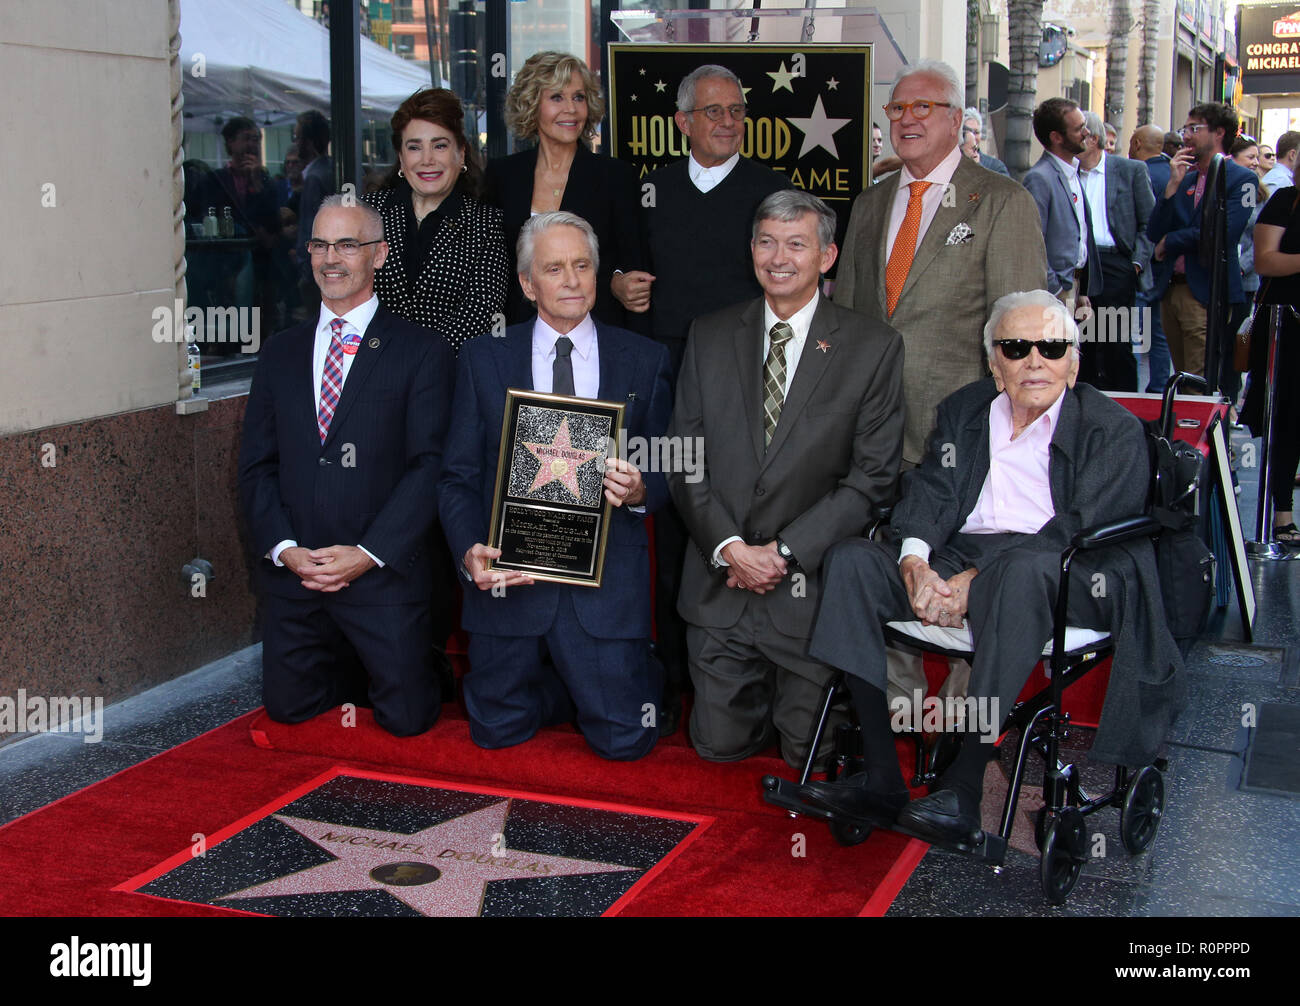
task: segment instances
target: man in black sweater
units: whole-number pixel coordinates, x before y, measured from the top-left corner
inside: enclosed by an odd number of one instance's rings
[[[762,295],[750,260],[750,231],[757,206],[772,192],[791,187],[786,176],[740,156],[746,113],[740,80],[726,67],[705,64],[686,76],[678,87],[675,123],[690,142],[690,156],[646,176],[649,188],[643,231],[647,238],[650,271],[628,272],[623,303],[631,313],[649,313],[651,334],[669,349],[674,381],[680,368],[690,324],[696,317]],[[656,514],[656,621],[659,654],[666,671],[665,701],[660,711],[660,736],[674,732],[680,713],[680,690],[687,679],[684,623],[675,611],[687,534],[676,512],[667,506]]]

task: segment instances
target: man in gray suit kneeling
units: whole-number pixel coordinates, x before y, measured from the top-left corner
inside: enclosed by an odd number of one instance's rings
[[[903,424],[901,336],[891,327],[835,305],[819,293],[820,277],[836,261],[835,214],[819,199],[796,189],[768,195],[756,212],[751,245],[755,272],[765,296],[697,319],[690,330],[670,433],[704,445],[704,472],[669,474],[670,491],[696,548],[687,550],[677,609],[688,625],[689,666],[696,693],[689,731],[697,751],[709,760],[732,761],[760,752],[779,737],[783,756],[793,766],[800,762],[830,669],[807,656],[807,642],[817,604],[822,556],[835,542],[859,534],[890,499],[898,472]]]

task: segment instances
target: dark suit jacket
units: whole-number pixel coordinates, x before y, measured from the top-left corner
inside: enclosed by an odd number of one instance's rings
[[[294,539],[302,546],[361,545],[386,564],[366,572],[343,590],[331,595],[334,603],[389,604],[422,601],[430,597],[431,569],[427,537],[436,513],[436,487],[450,415],[453,361],[449,349],[438,338],[380,308],[367,329],[348,375],[325,443],[319,441],[312,360],[316,320],[279,332],[262,350],[248,398],[239,461],[239,485],[261,589],[289,598],[320,598],[320,594],[304,589],[295,574],[263,557],[280,541]]]
[[[1029,191],[1038,209],[1047,256],[1048,290],[1053,293],[1073,289],[1078,255],[1079,229],[1071,192],[1058,167],[1052,163],[1052,154],[1045,151],[1037,163],[1030,168],[1023,180],[1024,187]],[[1101,268],[1093,237],[1091,222],[1085,197],[1084,202],[1084,218],[1086,222],[1088,289],[1076,293],[1100,292],[1102,283]]]
[[[1138,765],[1150,761],[1186,697],[1182,661],[1168,629],[1150,541],[1142,540],[1087,555],[1088,565],[1105,571],[1109,590],[1115,591],[1117,644],[1112,675],[1093,754],[1102,760]],[[1091,525],[1144,512],[1151,473],[1143,431],[1136,417],[1090,385],[1080,384],[1066,393],[1050,447],[1049,478],[1055,516],[1034,536],[1016,536],[1016,544],[1058,553],[1066,549],[1075,533]],[[975,506],[989,469],[989,409],[998,392],[990,377],[963,388],[941,403],[923,466],[904,475],[902,496],[894,509],[890,524],[898,536],[922,538],[938,552],[948,546]]]
[[[789,636],[808,636],[816,607],[820,564],[828,547],[845,538],[859,534],[893,495],[901,453],[903,342],[897,331],[821,297],[770,446],[763,448],[764,302],[762,298],[699,318],[692,326],[679,381],[672,436],[704,438],[705,468],[703,480],[690,482],[685,473],[671,473],[669,482],[677,508],[696,546],[687,552],[677,610],[688,623],[718,628],[732,627],[751,600],[769,604],[774,623]],[[806,594],[795,592],[787,582],[765,596],[725,586],[726,569],[711,566],[716,545],[734,534],[753,546],[780,537],[792,551],[806,580]]]
[[[1207,306],[1210,298],[1210,272],[1200,261],[1198,255],[1202,226],[1203,209],[1210,201],[1203,197],[1200,204],[1194,205],[1194,195],[1200,173],[1193,168],[1187,174],[1173,197],[1165,199],[1165,187],[1155,193],[1156,203],[1148,228],[1153,243],[1165,238],[1165,258],[1171,262],[1184,255],[1188,286],[1198,302]],[[1223,165],[1226,170],[1227,225],[1228,303],[1241,303],[1245,301],[1239,264],[1238,243],[1251,213],[1257,202],[1257,179],[1253,172],[1225,157]]]
[[[384,265],[375,275],[375,290],[385,308],[442,336],[455,353],[468,340],[492,330],[505,306],[509,268],[498,210],[465,196],[459,214],[443,223],[416,277],[408,275],[403,253],[406,237],[406,211],[410,188],[402,181],[397,187],[365,193],[361,198],[381,213],[389,252]]]
[[[487,543],[507,388],[532,390],[532,322],[508,327],[503,338],[486,337],[467,344],[459,359],[454,409],[455,421],[447,446],[439,492],[439,511],[444,532],[458,568],[474,543]],[[601,588],[575,587],[541,582],[508,590],[501,598],[466,583],[463,592],[462,626],[469,632],[513,636],[540,636],[552,626],[561,596],[571,594],[580,624],[596,638],[649,638],[650,614],[648,541],[643,516],[622,507],[612,509]],[[638,335],[597,322],[601,399],[626,403],[624,427],[629,437],[662,437],[672,408],[668,354],[664,348]],[[668,499],[662,472],[642,472],[647,494],[645,512],[654,512]]]
[[[1168,257],[1157,261],[1153,255],[1150,273],[1151,281],[1148,292],[1148,297],[1152,303],[1158,302],[1163,296],[1168,287],[1169,279],[1172,273],[1173,260]],[[1168,182],[1170,174],[1170,158],[1163,153],[1145,161],[1153,196],[1153,210],[1155,201],[1163,192]],[[1150,240],[1150,228],[1148,220],[1148,236]],[[1156,241],[1151,238],[1153,249]]]
[[[1147,236],[1147,223],[1155,203],[1149,187],[1150,178],[1145,166],[1140,162],[1116,155],[1103,154],[1105,175],[1107,223],[1120,251],[1129,256],[1131,262],[1142,269],[1141,277],[1145,281],[1150,273],[1150,260],[1153,244]]]
[[[625,313],[621,303],[611,294],[610,281],[615,270],[629,271],[643,268],[638,195],[635,172],[629,163],[593,153],[580,143],[561,200],[560,209],[577,214],[592,225],[597,237],[599,252],[597,299],[592,315],[622,326]],[[501,209],[511,275],[507,303],[507,319],[514,324],[535,316],[535,307],[524,295],[517,278],[516,247],[520,230],[531,214],[533,186],[538,150],[533,148],[488,163],[488,201]]]

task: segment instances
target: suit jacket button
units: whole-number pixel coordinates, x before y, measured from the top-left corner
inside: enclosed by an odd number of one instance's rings
[[[327,465],[328,463],[327,459],[323,457],[318,459],[318,465],[323,467]]]
[[[755,495],[760,496],[764,495],[766,491],[764,487],[760,486],[755,488]]]

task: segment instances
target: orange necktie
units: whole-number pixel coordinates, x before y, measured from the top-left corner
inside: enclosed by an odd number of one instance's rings
[[[886,281],[887,313],[892,316],[904,286],[914,255],[922,213],[922,197],[932,183],[921,181],[915,181],[909,184],[910,195],[903,221],[896,236],[886,269],[885,277]]]

